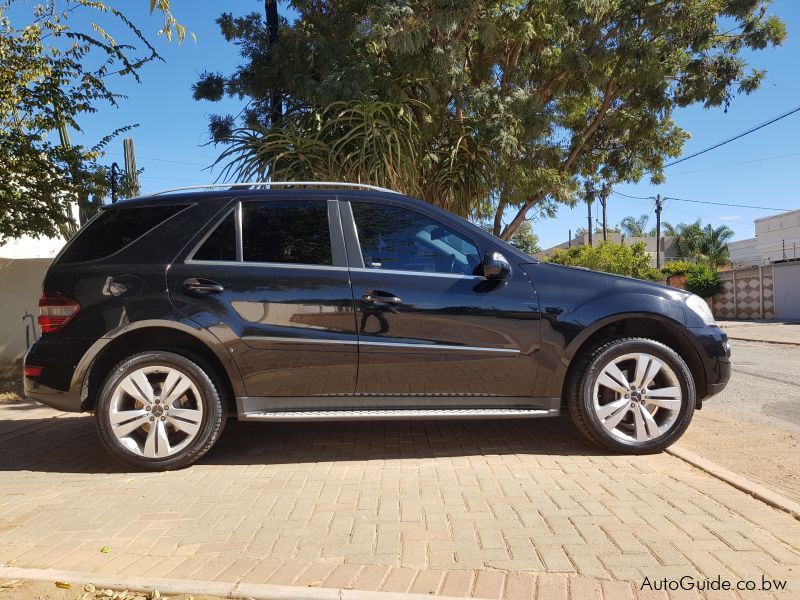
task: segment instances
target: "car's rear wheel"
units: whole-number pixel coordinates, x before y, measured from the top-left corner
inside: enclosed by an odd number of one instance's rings
[[[574,423],[587,438],[609,450],[624,453],[650,453],[662,451],[680,437],[689,425],[696,405],[696,395],[693,377],[684,360],[672,349],[658,342],[642,338],[622,338],[605,343],[584,357],[568,395],[569,410]]]
[[[184,467],[196,461],[211,448],[219,436],[224,425],[225,415],[218,390],[209,374],[197,363],[183,356],[171,352],[153,351],[134,355],[120,362],[107,377],[95,405],[96,421],[101,441],[112,454],[129,465],[145,470],[166,470]]]

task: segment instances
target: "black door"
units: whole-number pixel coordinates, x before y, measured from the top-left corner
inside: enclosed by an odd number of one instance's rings
[[[323,197],[283,198],[271,195],[268,199],[244,200],[231,210],[184,261],[173,265],[168,272],[168,285],[175,306],[212,331],[232,351],[249,397],[290,397],[282,401],[256,404],[261,410],[307,408],[307,403],[293,401],[291,397],[325,396],[354,393],[357,368],[357,341],[353,303],[336,200]]]
[[[356,393],[388,395],[387,403],[451,406],[495,406],[524,404],[533,393],[538,364],[540,331],[538,303],[535,291],[522,270],[515,267],[509,280],[494,283],[479,275],[481,257],[488,248],[482,248],[453,222],[447,223],[424,212],[402,207],[387,200],[352,200],[340,203],[347,248],[359,336],[359,367]],[[415,395],[435,398],[410,398]]]

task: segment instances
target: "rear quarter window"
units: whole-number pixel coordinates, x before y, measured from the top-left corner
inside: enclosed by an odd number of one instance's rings
[[[174,206],[147,206],[127,208],[117,208],[103,211],[85,227],[81,228],[78,234],[66,247],[57,262],[63,264],[83,262],[101,259],[118,252],[185,208],[185,205]]]

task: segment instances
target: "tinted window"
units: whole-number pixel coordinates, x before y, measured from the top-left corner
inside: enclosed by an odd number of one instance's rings
[[[243,244],[243,257],[245,261],[258,262],[328,265],[332,265],[332,253],[327,211],[327,200],[305,200],[303,201],[275,201],[247,202],[243,204],[242,226]]]
[[[192,258],[196,260],[225,261],[236,261],[236,235],[235,216],[232,210],[215,229],[198,250],[197,250]]]
[[[445,273],[472,274],[480,262],[478,250],[474,243],[442,224],[417,212],[393,206],[359,202],[353,202],[352,207],[366,268]]]
[[[104,210],[86,227],[82,228],[77,236],[67,247],[59,260],[60,263],[70,263],[94,260],[106,257],[122,249],[184,208],[184,206],[146,206],[148,207],[120,208]]]

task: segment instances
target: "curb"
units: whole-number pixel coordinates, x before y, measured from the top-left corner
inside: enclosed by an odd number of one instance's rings
[[[800,520],[800,504],[799,504],[760,484],[754,482],[694,453],[679,446],[672,446],[666,449],[667,453],[680,459],[746,493],[751,496]]]
[[[743,341],[750,342],[763,343],[777,345],[800,346],[800,342],[781,341],[758,339],[749,338],[741,337],[733,337],[728,334],[728,340]]]
[[[420,594],[385,592],[376,592],[334,588],[317,588],[266,584],[217,582],[181,579],[129,577],[96,574],[84,572],[0,566],[0,579],[23,580],[52,582],[61,581],[69,582],[72,586],[82,586],[90,583],[101,589],[126,590],[151,593],[156,589],[163,595],[191,594],[196,595],[209,595],[238,600],[429,600],[433,597],[437,600],[460,600],[450,596],[433,596],[429,594]]]

